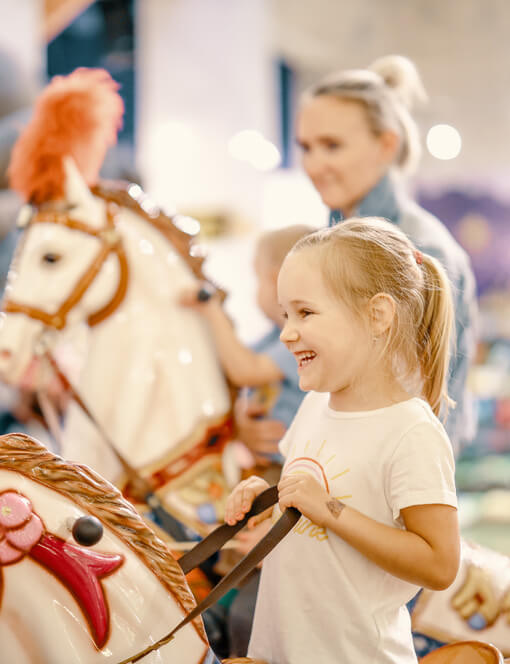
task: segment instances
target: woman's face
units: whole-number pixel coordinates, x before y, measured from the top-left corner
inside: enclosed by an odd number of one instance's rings
[[[307,100],[300,110],[297,120],[297,140],[303,151],[302,159],[303,167],[328,208],[341,210],[346,217],[353,213],[357,205],[377,183],[388,169],[394,158],[398,145],[398,137],[392,132],[386,131],[377,136],[369,125],[365,108],[358,102],[325,95]]]

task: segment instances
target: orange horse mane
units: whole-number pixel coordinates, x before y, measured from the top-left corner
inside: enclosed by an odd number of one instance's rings
[[[64,197],[65,178],[63,160],[67,156],[72,157],[86,183],[90,186],[96,183],[107,149],[117,141],[117,131],[121,128],[124,104],[117,91],[119,87],[106,70],[80,68],[67,76],[55,76],[36,101],[31,120],[18,139],[13,149],[8,171],[10,186],[28,202],[37,205]]]

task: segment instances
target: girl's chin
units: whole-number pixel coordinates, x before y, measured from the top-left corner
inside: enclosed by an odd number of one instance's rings
[[[303,391],[310,391],[315,389],[317,392],[316,387],[318,386],[314,386],[313,381],[309,380],[305,377],[304,376],[300,376],[299,383],[299,388]]]

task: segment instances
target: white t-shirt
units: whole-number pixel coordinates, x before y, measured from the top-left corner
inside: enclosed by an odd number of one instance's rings
[[[413,648],[409,613],[405,605],[420,588],[388,573],[370,561],[335,534],[302,517],[294,528],[264,560],[248,656],[265,660],[270,664],[414,664],[418,661]],[[363,412],[339,412],[328,408],[329,394],[312,392],[307,395],[279,447],[286,460],[282,473],[309,473],[321,483],[331,495],[375,520],[396,528],[404,528],[399,510],[409,506],[424,504],[445,504],[457,507],[454,479],[454,461],[450,443],[444,429],[426,402],[417,397],[385,408]],[[276,505],[273,520],[281,515]]]

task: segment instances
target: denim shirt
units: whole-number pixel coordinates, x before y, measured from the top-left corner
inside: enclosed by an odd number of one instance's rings
[[[471,396],[467,390],[466,385],[468,371],[475,352],[476,334],[477,307],[475,279],[468,256],[446,228],[438,219],[401,193],[397,193],[395,186],[387,174],[379,182],[360,203],[353,216],[365,217],[372,216],[383,217],[400,227],[407,235],[419,250],[432,256],[439,260],[445,268],[452,284],[452,292],[454,301],[456,330],[456,345],[450,361],[448,384],[448,394],[457,404],[455,408],[450,410],[445,426],[456,453],[473,438],[475,431],[475,411]],[[343,220],[342,212],[333,209],[330,213],[330,227]]]

